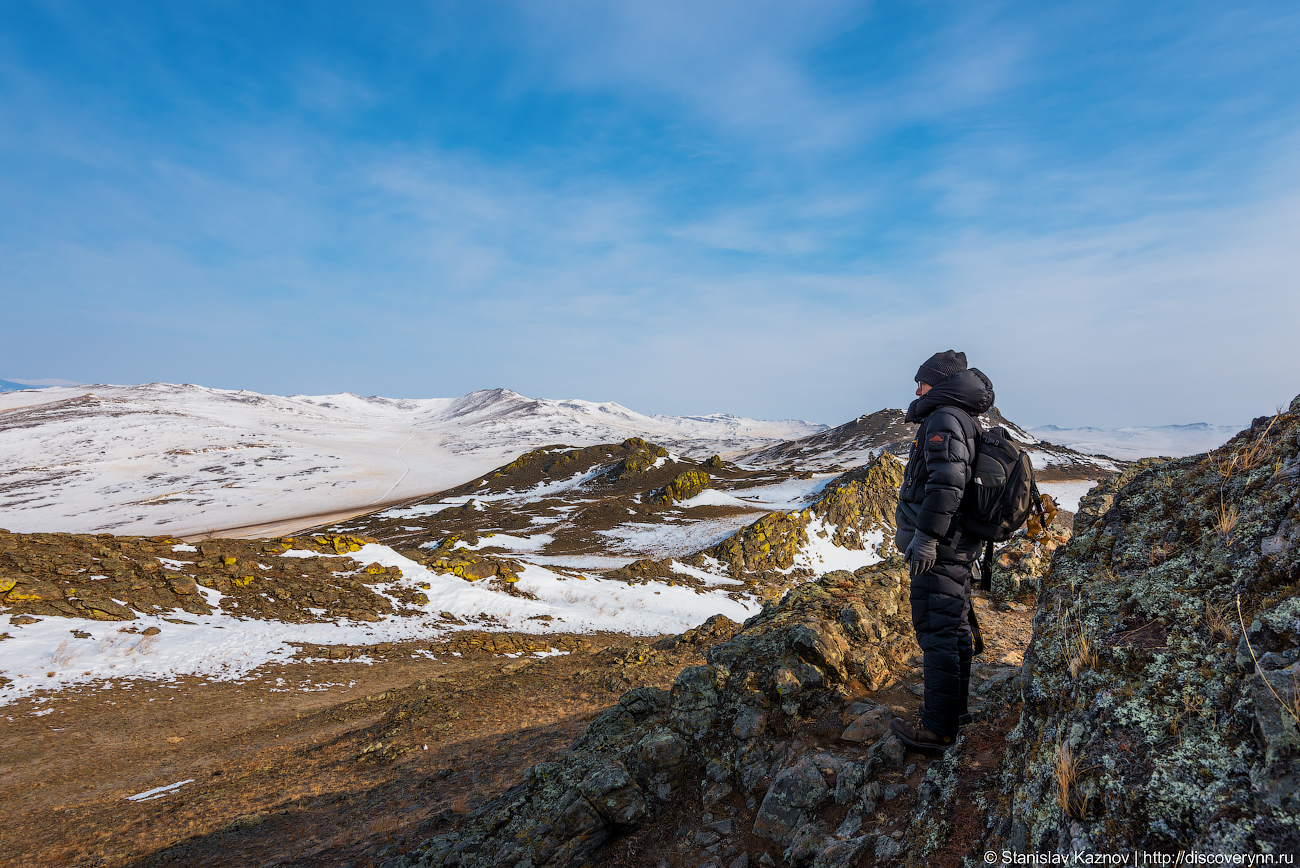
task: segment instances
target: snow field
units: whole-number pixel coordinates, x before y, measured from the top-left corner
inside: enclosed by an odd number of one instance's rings
[[[369,586],[384,597],[397,585],[424,590],[431,600],[416,616],[389,615],[377,622],[342,621],[298,624],[235,617],[221,609],[222,594],[200,586],[205,601],[216,610],[211,615],[166,614],[191,623],[175,624],[160,616],[140,615],[132,622],[110,622],[49,616],[34,624],[9,628],[10,639],[4,640],[0,671],[13,681],[0,686],[0,706],[38,691],[58,689],[105,680],[138,679],[165,681],[188,675],[223,681],[237,680],[270,661],[288,662],[295,654],[294,644],[359,645],[441,638],[456,630],[510,630],[533,633],[615,631],[639,636],[681,632],[718,613],[742,621],[758,610],[758,603],[737,603],[720,592],[698,593],[688,587],[632,586],[591,576],[567,576],[533,563],[521,572],[518,587],[536,595],[538,600],[519,599],[449,575],[439,575],[379,544],[369,544],[348,556],[360,565],[374,562],[403,570],[398,582]],[[445,624],[438,615],[443,610],[468,618],[487,617],[463,627]],[[122,632],[127,628],[142,630],[153,625],[162,631],[153,636]],[[87,640],[73,637],[73,630],[91,634]],[[550,615],[554,621],[528,620],[539,615]],[[282,556],[298,556],[295,549]]]

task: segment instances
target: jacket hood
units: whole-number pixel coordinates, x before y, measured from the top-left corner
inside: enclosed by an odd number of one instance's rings
[[[987,412],[994,404],[995,395],[991,382],[982,372],[975,368],[970,368],[951,375],[940,383],[933,386],[928,393],[912,402],[906,411],[905,421],[918,424],[941,406],[955,406],[974,416]]]

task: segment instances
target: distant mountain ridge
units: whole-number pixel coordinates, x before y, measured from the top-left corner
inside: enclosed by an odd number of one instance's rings
[[[451,488],[542,444],[595,445],[641,436],[690,456],[726,455],[817,433],[826,426],[793,420],[765,421],[725,415],[679,417],[643,415],[618,404],[530,398],[506,389],[483,390],[455,398],[401,399],[339,395],[285,397],[188,385],[157,383],[134,386],[101,385],[8,392],[0,398],[0,526],[10,530],[189,534],[362,508]]]
[[[12,378],[14,379],[0,379],[0,392],[47,388],[58,386],[72,386],[79,385],[75,382],[56,378],[26,379]]]
[[[883,451],[906,457],[917,426],[904,420],[904,410],[884,409],[830,429],[790,441],[760,448],[739,456],[736,460],[754,464],[773,464],[796,463],[808,469],[829,470],[861,465]],[[1001,426],[1030,453],[1039,479],[1043,481],[1096,480],[1115,472],[1119,466],[1110,458],[1084,454],[1073,448],[1042,441],[1004,416],[995,406],[980,418],[980,423],[986,427]]]

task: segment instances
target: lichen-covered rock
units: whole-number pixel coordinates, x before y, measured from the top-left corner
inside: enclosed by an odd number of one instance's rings
[[[991,806],[992,832],[980,849],[1023,853],[1122,852],[1293,853],[1300,849],[1300,800],[1296,798],[1300,739],[1292,686],[1300,644],[1300,546],[1289,544],[1289,530],[1300,518],[1296,468],[1300,468],[1300,404],[1298,397],[1284,414],[1259,419],[1223,447],[1203,456],[1139,462],[1099,487],[1081,502],[1072,541],[1057,552],[1040,594],[1033,639],[1025,660],[1024,708],[1002,768],[1003,804]]]
[[[424,564],[439,574],[450,574],[469,582],[487,581],[498,589],[517,596],[523,594],[513,587],[518,581],[518,575],[522,570],[522,566],[518,561],[494,555],[484,554],[464,547],[466,541],[457,533],[445,539],[424,558]]]
[[[749,577],[782,585],[809,572],[795,567],[795,559],[808,542],[808,528],[814,520],[827,529],[836,545],[852,550],[863,550],[874,547],[883,558],[892,553],[893,515],[903,471],[901,462],[887,453],[883,453],[867,464],[843,474],[825,487],[814,505],[796,512],[769,514],[702,553],[723,563],[735,578]]]
[[[887,682],[914,651],[910,622],[899,603],[907,593],[906,566],[897,557],[853,573],[839,571],[798,587],[748,620],[739,633],[707,649],[707,664],[681,670],[670,692],[646,687],[630,691],[594,721],[561,761],[534,766],[522,784],[482,806],[454,833],[428,840],[407,859],[409,864],[474,868],[498,865],[569,866],[599,862],[598,849],[612,837],[657,817],[666,801],[677,796],[686,781],[705,781],[702,795],[716,801],[733,792],[761,799],[767,819],[761,833],[786,845],[829,799],[858,802],[871,770],[903,758],[887,751],[859,766],[822,755],[812,758],[796,749],[791,736],[804,718],[843,707],[847,695],[868,681]],[[805,830],[802,853],[809,858],[830,848],[825,830]],[[861,841],[854,847],[833,846],[836,866],[868,845]]]
[[[711,479],[708,473],[693,469],[688,469],[678,474],[672,481],[662,488],[652,493],[647,499],[649,503],[657,505],[669,505],[690,499],[711,486]]]
[[[824,779],[809,757],[805,757],[776,776],[760,806],[753,829],[754,835],[782,844],[789,844],[797,828],[808,820],[811,813],[828,799],[830,792]]]
[[[903,471],[901,462],[884,452],[866,465],[842,474],[825,487],[814,504],[798,511],[769,513],[711,547],[680,560],[689,565],[715,571],[721,569],[745,584],[744,592],[773,597],[786,589],[813,577],[817,573],[798,559],[809,543],[809,531],[822,534],[839,546],[853,551],[873,550],[883,559],[895,554],[893,547],[893,515]],[[691,579],[674,570],[672,560],[643,559],[605,574],[610,578],[639,584],[653,579],[686,582]]]
[[[716,718],[718,709],[718,672],[711,666],[697,666],[685,669],[678,676],[673,686],[670,698],[671,718],[673,729],[680,733],[699,739],[706,733]]]
[[[615,465],[609,473],[612,478],[619,481],[642,474],[651,469],[660,466],[668,457],[668,451],[660,446],[648,442],[641,438],[633,437],[623,442],[622,446],[629,450],[629,454]]]

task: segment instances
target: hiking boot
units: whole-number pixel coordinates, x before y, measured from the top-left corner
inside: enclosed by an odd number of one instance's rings
[[[959,716],[958,723],[958,727],[964,727],[974,722],[975,713],[968,712]],[[917,708],[917,714],[918,718],[923,718],[925,710],[925,702],[922,698]]]
[[[890,729],[904,744],[919,752],[941,754],[954,743],[954,737],[939,736],[922,726],[914,726],[900,718],[896,718],[892,721]]]

